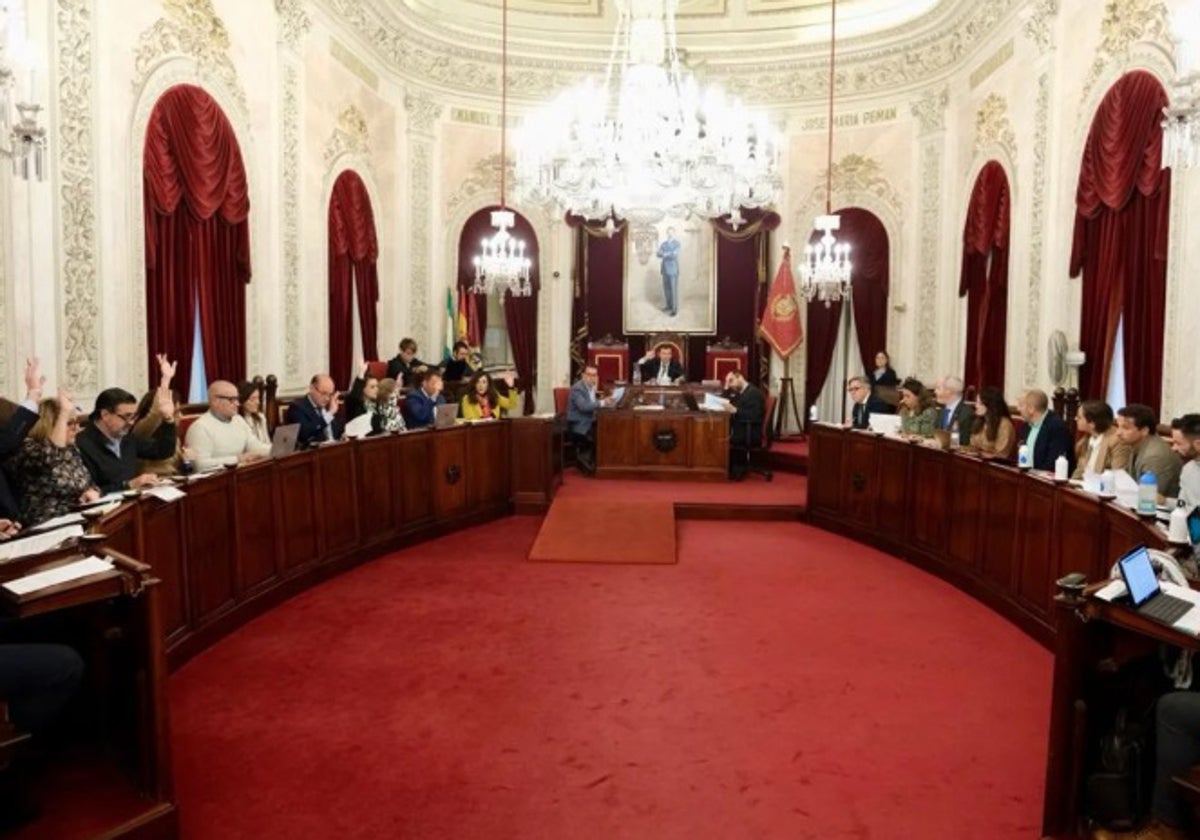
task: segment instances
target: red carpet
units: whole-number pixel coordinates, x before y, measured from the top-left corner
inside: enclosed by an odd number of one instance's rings
[[[176,782],[186,840],[254,838],[555,838],[823,838],[946,840],[1027,840],[1038,836],[1052,657],[1012,626],[963,594],[904,563],[801,524],[680,522],[678,565],[653,567],[524,563],[540,520],[515,518],[457,534],[365,565],[283,604],[191,661],[170,680]]]
[[[531,561],[652,564],[672,564],[676,562],[676,521],[672,502],[663,500],[632,502],[608,499],[598,500],[559,498],[553,502],[527,558]]]
[[[807,476],[777,472],[770,483],[755,474],[737,482],[679,482],[608,479],[591,479],[571,470],[564,473],[564,484],[559,490],[557,498],[619,499],[623,501],[641,501],[664,500],[679,503],[752,505],[805,505],[807,496]]]

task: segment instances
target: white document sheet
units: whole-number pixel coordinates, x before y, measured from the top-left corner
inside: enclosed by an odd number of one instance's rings
[[[42,553],[54,548],[70,538],[81,536],[84,532],[82,526],[75,524],[31,536],[26,538],[0,543],[0,561],[10,560]]]
[[[82,513],[77,512],[73,512],[46,520],[31,528],[25,529],[26,533],[33,533],[52,530],[69,525],[82,523],[86,520]]]
[[[174,486],[169,484],[162,484],[154,487],[144,492],[143,495],[153,497],[165,502],[172,502],[180,499],[185,498],[186,494]]]
[[[112,562],[95,556],[91,556],[84,559],[18,578],[3,584],[4,588],[17,595],[23,595],[58,584],[113,570]]]

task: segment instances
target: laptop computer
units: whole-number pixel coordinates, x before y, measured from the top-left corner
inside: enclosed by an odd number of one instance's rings
[[[434,429],[441,429],[453,427],[456,422],[459,407],[457,403],[448,403],[436,406],[435,410]]]
[[[300,428],[300,424],[289,424],[278,426],[274,431],[269,458],[278,458],[292,454],[296,448]]]
[[[1133,549],[1119,559],[1118,565],[1130,597],[1132,608],[1141,615],[1148,617],[1171,626],[1192,609],[1193,605],[1190,601],[1167,594],[1162,591],[1152,566],[1147,548],[1143,545]]]
[[[868,422],[870,430],[878,434],[898,434],[901,427],[901,419],[899,415],[889,414],[879,414],[873,413],[868,417]]]

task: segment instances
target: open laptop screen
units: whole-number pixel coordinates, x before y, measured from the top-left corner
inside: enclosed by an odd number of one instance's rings
[[[1159,585],[1150,561],[1149,555],[1145,546],[1140,546],[1125,554],[1118,562],[1134,607],[1140,606],[1159,591]]]

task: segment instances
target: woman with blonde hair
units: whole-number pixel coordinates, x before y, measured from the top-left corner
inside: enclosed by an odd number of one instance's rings
[[[39,404],[39,418],[27,435],[21,447],[9,462],[9,468],[20,495],[21,523],[29,527],[69,512],[75,506],[98,498],[100,494],[74,442],[82,421],[68,395],[60,388],[57,399],[44,399]]]
[[[396,379],[392,378],[383,378],[378,381],[378,390],[375,399],[367,403],[367,409],[371,416],[372,434],[391,433],[405,431],[406,427],[399,405],[399,391]]]

